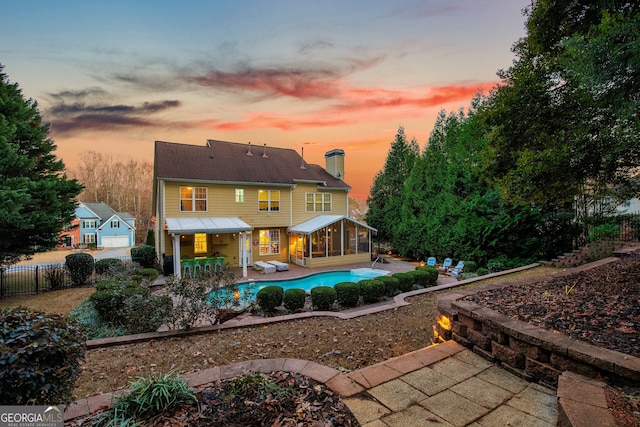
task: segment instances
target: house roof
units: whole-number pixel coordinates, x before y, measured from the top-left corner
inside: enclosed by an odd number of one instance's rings
[[[185,218],[166,218],[167,229],[169,233],[185,234],[204,233],[230,233],[253,230],[253,227],[236,217],[189,217]]]
[[[377,229],[374,228],[343,215],[320,215],[309,220],[288,228],[288,231],[292,233],[305,234],[309,234],[340,220],[347,220],[356,224],[359,226],[364,227],[377,233]]]
[[[324,187],[349,191],[351,187],[341,180],[334,177],[319,165],[306,163],[295,150],[290,149],[213,140],[208,140],[206,145],[200,146],[158,141],[155,142],[155,177],[170,180],[188,180],[256,184],[270,184],[293,185],[297,182],[314,182]]]
[[[106,219],[112,216],[117,214],[113,209],[103,202],[81,202],[84,206],[96,215],[100,220]]]

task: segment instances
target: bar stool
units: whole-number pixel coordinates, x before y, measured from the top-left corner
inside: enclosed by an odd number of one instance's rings
[[[188,274],[190,279],[194,277],[194,261],[192,260],[181,260],[182,273],[182,277],[185,278],[187,277],[187,272]]]
[[[203,268],[203,273],[210,276],[213,274],[214,268],[214,259],[212,258],[205,258],[202,260]]]

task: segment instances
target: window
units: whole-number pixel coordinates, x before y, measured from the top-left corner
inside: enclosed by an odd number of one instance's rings
[[[96,221],[94,220],[87,220],[83,221],[83,228],[88,229],[95,229],[96,227]]]
[[[332,209],[331,203],[332,199],[330,193],[306,193],[306,210],[309,212],[330,212]]]
[[[203,233],[199,233],[194,235],[194,252],[197,253],[206,253],[207,251],[207,234]]]
[[[280,191],[278,190],[259,190],[259,211],[266,211],[268,212],[279,211]]]
[[[183,212],[202,212],[207,211],[207,187],[180,187],[180,210]]]
[[[260,255],[265,255],[280,254],[280,230],[260,230],[259,236],[260,246]]]
[[[84,243],[90,244],[96,242],[96,235],[94,234],[85,234],[84,237]]]
[[[235,202],[238,203],[244,203],[244,189],[235,189]]]
[[[112,220],[111,223],[111,228],[120,228],[120,221],[118,220]]]

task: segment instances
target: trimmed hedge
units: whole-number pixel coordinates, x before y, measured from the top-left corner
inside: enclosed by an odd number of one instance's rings
[[[283,304],[285,308],[290,311],[299,311],[303,309],[306,301],[306,293],[303,289],[295,288],[284,290],[283,299]]]
[[[385,295],[389,297],[393,297],[398,293],[399,285],[399,281],[397,278],[390,276],[379,276],[374,279],[383,283],[385,288]]]
[[[478,276],[481,276],[489,274],[489,269],[487,268],[478,268],[477,272]]]
[[[428,273],[428,278],[426,282],[423,287],[428,287],[435,286],[437,283],[438,276],[439,274],[438,270],[434,267],[428,266],[418,266],[420,267],[416,267],[416,271],[422,271]]]
[[[414,285],[419,288],[425,288],[429,286],[430,275],[427,271],[421,270],[414,270],[407,273],[412,275],[414,280]]]
[[[84,359],[86,337],[77,323],[66,320],[63,316],[32,311],[25,308],[0,310],[0,372],[0,401],[4,405],[49,405],[55,403],[68,403],[72,401],[74,384],[81,372],[80,362]]]
[[[70,254],[65,257],[65,265],[69,273],[72,283],[79,286],[84,285],[92,274],[95,266],[94,259],[90,254],[84,253],[73,253],[75,254]]]
[[[408,273],[396,273],[391,276],[398,279],[399,283],[398,285],[400,292],[407,292],[412,290],[415,280],[412,274]]]
[[[337,298],[337,294],[336,290],[332,287],[328,286],[318,286],[311,289],[311,301],[313,306],[318,310],[324,310],[322,311],[330,310]]]
[[[146,279],[150,281],[153,281],[158,278],[159,274],[157,270],[154,268],[145,268],[141,269],[140,274]]]
[[[266,286],[258,291],[256,295],[256,302],[263,310],[267,312],[271,312],[275,311],[275,308],[280,306],[283,302],[284,289],[279,286]]]
[[[340,282],[336,284],[335,283],[334,288],[336,292],[336,298],[339,304],[343,306],[351,307],[355,307],[358,303],[360,298],[360,287],[357,283],[353,282]]]
[[[141,267],[145,268],[149,268],[154,267],[156,262],[156,258],[155,247],[148,245],[142,245],[142,246],[131,248],[131,257],[132,261],[138,263]]]
[[[363,303],[373,303],[378,301],[384,296],[385,292],[385,287],[384,283],[375,279],[366,279],[358,282],[363,299]]]

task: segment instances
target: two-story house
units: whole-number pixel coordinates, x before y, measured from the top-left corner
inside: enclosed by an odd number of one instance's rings
[[[371,235],[374,229],[349,217],[349,186],[344,181],[344,150],[336,149],[325,153],[326,168],[306,162],[295,150],[266,146],[209,140],[202,146],[156,141],[154,158],[153,207],[156,224],[156,246],[159,257],[172,256],[174,275],[181,276],[180,260],[220,256],[232,266],[241,267],[245,277],[247,267],[258,261],[277,261],[296,264],[310,268],[329,265],[342,265],[369,261],[371,256]]]
[[[72,223],[74,226],[60,234],[63,246],[90,245],[98,247],[130,247],[135,245],[135,218],[128,213],[115,211],[105,203],[78,202],[75,212],[76,219]]]

